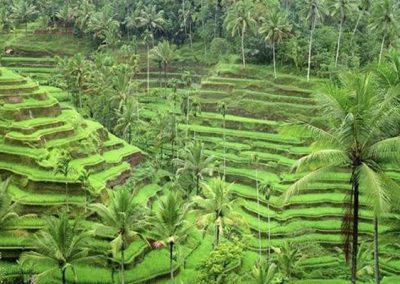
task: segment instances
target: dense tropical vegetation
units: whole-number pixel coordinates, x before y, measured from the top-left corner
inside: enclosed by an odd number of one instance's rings
[[[2,0],[0,7],[0,283],[383,283],[400,283],[400,248],[398,244],[400,211],[400,2],[396,0],[234,0],[140,0],[95,1],[89,0]]]

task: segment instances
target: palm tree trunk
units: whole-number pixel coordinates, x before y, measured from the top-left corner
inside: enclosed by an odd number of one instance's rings
[[[147,42],[147,92],[149,95],[149,86],[150,74],[149,76],[150,70],[149,55],[149,45]]]
[[[187,97],[186,114],[186,140],[188,140],[188,136],[189,128],[188,129],[189,121],[189,113],[190,109],[189,111],[190,106],[189,99],[189,93]]]
[[[311,58],[312,44],[313,39],[313,35],[315,28],[315,23],[316,19],[314,17],[312,24],[310,35],[309,44],[308,61],[307,81],[308,83],[310,78]]]
[[[256,180],[256,184],[257,202],[257,212],[258,226],[258,230],[259,248],[259,256],[261,262],[262,247],[261,242],[261,235],[260,222],[261,224],[260,215],[260,205],[259,194],[258,177],[258,170],[257,166],[255,172]]]
[[[336,56],[335,63],[335,67],[337,67],[339,55],[340,49],[341,38],[342,34],[343,24],[343,17],[341,17],[339,28],[339,32],[338,36],[337,45]]]
[[[168,63],[164,62],[164,87],[166,90],[167,86],[167,64]]]
[[[224,114],[223,123],[223,177],[225,182],[226,176],[226,148],[225,141],[226,143],[225,130],[225,125],[226,127],[225,120],[225,116]]]
[[[113,266],[112,265],[111,278],[111,283],[114,284],[115,282],[115,271]]]
[[[246,64],[245,59],[244,43],[244,36],[245,32],[245,28],[243,25],[242,29],[241,38],[241,44],[242,58],[242,62],[244,68]]]
[[[378,232],[378,220],[377,216],[375,216],[374,221],[374,268],[375,284],[379,284],[380,282],[380,278],[379,259],[379,251]]]
[[[378,63],[380,64],[382,59],[384,46],[385,40],[385,34],[382,39],[381,47],[380,52],[379,59]]]
[[[200,194],[199,193],[199,175],[196,175],[196,195]]]
[[[66,201],[67,212],[69,212],[69,203],[68,188],[68,184],[66,181],[65,186]]]
[[[273,53],[273,58],[274,74],[274,78],[277,79],[276,66],[276,61],[275,46],[275,42],[272,43]]]
[[[215,248],[218,246],[220,237],[220,225],[217,224],[216,227],[216,237],[215,244]]]
[[[267,259],[268,267],[271,263],[271,234],[270,217],[270,198],[269,196],[267,207],[268,213],[267,213],[268,231],[268,261]]]
[[[358,243],[358,234],[359,212],[359,188],[358,177],[356,176],[355,169],[353,169],[352,174],[351,180],[352,182],[352,188],[354,196],[353,205],[353,220],[352,243],[352,268],[351,272],[352,276],[352,281],[351,279],[352,284],[355,284],[357,280],[357,265]]]
[[[362,16],[364,12],[364,10],[362,10],[359,15],[353,31],[352,36],[351,38],[353,39],[355,35],[356,31],[357,32],[359,24],[361,20]]]
[[[125,260],[125,248],[123,244],[121,251],[121,284],[125,284],[125,266],[124,262]]]
[[[61,269],[62,278],[62,282],[60,283],[65,284],[67,283],[66,280],[66,269],[64,268]]]
[[[173,263],[173,249],[174,243],[172,242],[171,241],[169,245],[170,259],[170,277],[172,281],[174,278]]]

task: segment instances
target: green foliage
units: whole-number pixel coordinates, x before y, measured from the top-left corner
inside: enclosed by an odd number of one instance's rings
[[[215,284],[220,283],[234,283],[238,280],[238,276],[236,275],[235,270],[240,264],[243,255],[244,243],[239,239],[235,238],[231,241],[224,241],[219,244],[210,254],[203,263],[199,266],[198,283],[211,283]]]

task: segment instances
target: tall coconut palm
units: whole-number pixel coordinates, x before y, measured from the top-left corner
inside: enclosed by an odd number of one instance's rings
[[[147,31],[151,33],[153,41],[153,46],[154,48],[154,43],[155,33],[158,31],[162,31],[164,26],[166,23],[164,16],[164,11],[162,10],[158,10],[157,12],[157,6],[155,5],[145,5],[145,6],[141,8],[139,13],[136,19],[138,26],[143,28]]]
[[[330,7],[331,13],[333,17],[339,17],[339,28],[337,42],[336,53],[335,62],[335,66],[336,68],[338,62],[340,50],[341,41],[343,30],[343,26],[344,24],[346,19],[353,14],[356,9],[357,5],[356,4],[356,0],[330,0]]]
[[[311,60],[312,51],[313,37],[314,33],[317,23],[322,20],[323,16],[326,12],[325,11],[326,9],[324,0],[304,0],[303,7],[301,11],[305,18],[308,23],[310,32],[308,58],[307,80],[308,82],[310,78]]]
[[[327,119],[326,123],[327,129],[313,124],[303,123],[292,128],[294,132],[310,135],[317,141],[312,153],[298,160],[293,167],[298,172],[309,172],[292,185],[286,192],[286,200],[293,194],[311,182],[323,179],[328,175],[334,177],[339,169],[346,169],[350,176],[349,182],[351,186],[349,193],[350,204],[346,210],[342,226],[342,231],[345,237],[345,247],[346,261],[351,251],[352,277],[352,283],[356,283],[357,277],[357,261],[360,193],[363,193],[369,197],[368,205],[372,207],[375,214],[374,226],[377,233],[378,217],[388,210],[392,197],[396,195],[393,191],[398,188],[393,181],[385,174],[384,165],[397,163],[400,159],[400,138],[398,138],[400,117],[398,113],[396,104],[390,96],[384,96],[376,91],[369,74],[365,75],[355,75],[342,78],[342,87],[330,86],[327,91],[322,93],[315,98]]]
[[[252,164],[255,170],[255,177],[257,201],[257,213],[258,227],[258,231],[259,251],[259,261],[261,261],[262,246],[261,241],[261,231],[260,226],[261,222],[260,213],[260,196],[259,198],[260,190],[258,178],[258,171],[260,164],[259,158],[257,154],[253,154],[251,157],[250,163]]]
[[[144,224],[145,209],[142,204],[135,201],[134,196],[127,188],[120,188],[116,190],[108,190],[109,200],[107,206],[99,203],[90,205],[89,208],[95,212],[101,219],[104,226],[113,233],[114,238],[111,244],[112,251],[114,259],[120,252],[121,258],[121,283],[125,283],[125,251],[133,240],[141,236],[140,232],[144,229]],[[102,231],[103,227],[99,226],[96,230],[96,232]]]
[[[276,46],[282,42],[284,38],[291,34],[292,28],[291,24],[289,23],[288,16],[286,11],[282,11],[279,7],[275,6],[272,10],[268,10],[267,16],[263,19],[263,23],[259,29],[259,33],[264,37],[265,42],[272,46],[273,54],[274,77],[277,78],[276,67]]]
[[[72,158],[69,152],[64,152],[59,158],[55,169],[55,173],[63,175],[63,176],[65,180],[65,192],[66,198],[65,196],[67,212],[68,210],[69,212],[69,202],[68,183],[68,179],[67,181],[68,176],[74,172],[74,168],[71,168],[71,164]]]
[[[84,189],[85,197],[84,212],[87,213],[87,207],[88,199],[87,195],[92,193],[92,187],[90,181],[90,177],[92,173],[90,170],[83,169],[80,173],[78,180],[80,181],[83,191]]]
[[[245,55],[245,49],[244,45],[246,32],[253,32],[256,26],[256,21],[254,18],[254,3],[250,0],[240,0],[234,3],[228,12],[224,22],[226,29],[230,32],[232,37],[235,37],[236,35],[240,36],[241,40],[241,46],[242,62],[244,68],[246,64]]]
[[[384,49],[385,45],[390,42],[391,38],[395,38],[399,33],[399,11],[400,11],[398,3],[396,0],[383,0],[378,2],[373,6],[370,25],[371,30],[379,33],[382,39],[379,57],[379,63],[381,62]]]
[[[151,223],[152,225],[150,233],[152,237],[160,244],[163,246],[168,246],[169,250],[170,272],[171,281],[174,277],[173,260],[174,258],[174,248],[187,237],[190,226],[189,222],[187,220],[187,215],[189,211],[189,205],[184,202],[177,194],[171,192],[164,198],[160,200],[159,209],[151,219]]]
[[[359,15],[354,28],[352,35],[352,39],[357,31],[362,18],[364,17],[362,16],[368,15],[370,9],[372,4],[372,1],[370,0],[360,0],[359,3],[358,7],[359,11]]]
[[[154,38],[153,34],[148,30],[146,30],[143,34],[143,41],[145,42],[146,46],[147,54],[146,52],[147,58],[147,92],[149,95],[150,83],[150,45],[152,41],[153,43]]]
[[[8,229],[6,228],[13,223],[18,217],[18,215],[15,211],[15,209],[16,203],[12,202],[12,198],[8,195],[7,191],[10,183],[10,179],[1,182],[0,185],[0,230]]]
[[[117,108],[116,113],[118,118],[115,126],[114,129],[117,133],[121,133],[126,141],[129,143],[132,143],[132,135],[135,125],[138,125],[139,121],[138,116],[138,109],[137,102],[131,98],[130,99],[129,98],[123,106],[122,104],[122,109],[118,110]]]
[[[219,103],[217,109],[219,114],[220,113],[222,117],[223,122],[222,127],[223,125],[223,177],[225,181],[226,175],[226,138],[225,136],[226,122],[227,106],[225,102],[223,101]]]
[[[88,241],[90,240],[90,236],[88,232],[83,232],[77,220],[70,222],[67,215],[63,213],[58,218],[54,217],[48,217],[46,220],[46,226],[35,235],[34,244],[35,250],[30,252],[24,252],[20,257],[21,264],[32,263],[34,265],[43,263],[50,268],[36,276],[40,279],[45,279],[52,273],[58,269],[61,273],[61,284],[67,284],[66,273],[69,268],[75,276],[75,282],[77,276],[74,267],[79,263],[86,262],[89,260],[95,260],[96,256],[88,256],[89,251],[88,246]]]
[[[268,237],[268,255],[267,260],[268,264],[271,264],[271,227],[270,200],[273,190],[273,188],[270,182],[264,182],[266,181],[259,183],[259,192],[263,194],[267,202],[267,217],[268,229],[267,233]]]
[[[168,41],[165,40],[161,42],[153,49],[153,54],[158,61],[162,63],[164,72],[164,88],[166,88],[167,84],[167,68],[170,63],[176,58],[176,54],[175,47],[168,42]]]
[[[211,178],[208,183],[203,183],[203,190],[202,192],[204,196],[195,196],[193,200],[199,209],[197,211],[199,216],[197,220],[197,224],[203,231],[207,231],[210,226],[214,226],[215,238],[214,243],[214,247],[218,246],[221,236],[223,236],[227,227],[245,228],[247,227],[247,223],[243,216],[236,211],[235,211],[234,207],[242,201],[234,198],[231,189],[231,184],[226,183],[221,177]]]
[[[204,174],[212,175],[214,169],[214,165],[216,160],[214,156],[207,156],[204,152],[204,145],[196,140],[195,143],[185,148],[184,150],[183,159],[176,159],[175,162],[178,167],[178,174],[181,172],[186,172],[190,173],[193,177],[195,181],[196,187],[196,195],[200,194],[199,193],[200,185],[200,181],[204,179]]]

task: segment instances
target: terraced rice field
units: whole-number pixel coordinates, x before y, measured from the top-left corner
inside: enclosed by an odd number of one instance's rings
[[[234,195],[246,201],[235,209],[246,218],[250,229],[250,241],[239,270],[246,274],[258,258],[259,247],[265,255],[269,246],[280,246],[285,241],[306,245],[312,242],[321,244],[325,257],[310,257],[302,263],[304,269],[314,281],[295,283],[347,283],[335,274],[336,279],[323,281],[331,271],[344,266],[343,256],[336,251],[334,247],[340,247],[342,240],[340,233],[346,194],[350,189],[348,182],[349,176],[346,172],[327,175],[324,181],[313,184],[285,204],[281,194],[300,176],[291,172],[291,167],[298,158],[309,152],[308,142],[282,134],[280,126],[293,119],[318,119],[318,111],[315,107],[312,96],[320,81],[307,82],[295,76],[279,74],[279,80],[273,80],[271,69],[250,66],[243,71],[239,65],[228,65],[220,64],[206,75],[203,70],[199,71],[191,91],[178,86],[178,94],[189,94],[202,103],[202,113],[191,117],[187,125],[183,119],[179,127],[180,135],[190,134],[206,144],[206,153],[226,162],[226,179],[233,184]],[[40,87],[34,82],[3,68],[0,79],[1,115],[7,119],[1,122],[2,138],[0,167],[2,174],[20,177],[22,182],[11,184],[10,193],[26,213],[38,213],[36,217],[23,217],[16,226],[17,231],[11,231],[0,236],[1,250],[4,259],[17,257],[21,251],[30,249],[28,235],[41,228],[43,221],[39,214],[56,209],[68,202],[69,206],[82,211],[87,200],[77,173],[83,169],[91,169],[90,183],[96,193],[108,186],[114,186],[121,182],[138,162],[139,150],[108,133],[96,122],[83,120],[68,104],[68,94],[59,89],[50,86]],[[130,283],[171,283],[164,278],[169,272],[167,250],[153,250],[143,241],[134,241],[125,253],[127,269],[126,280]],[[186,283],[197,276],[196,269],[212,249],[213,236],[193,232],[182,248],[179,259],[175,264],[176,283]],[[152,66],[150,95],[145,92],[147,86],[145,69],[139,73],[137,79],[143,91],[141,98],[144,108],[143,114],[148,120],[159,110],[165,110],[167,103],[160,86],[164,77]],[[54,173],[55,160],[50,159],[56,149],[72,148],[73,159],[70,166],[76,171],[67,177]],[[381,266],[384,275],[400,274],[400,253],[392,246],[382,248]],[[138,190],[135,199],[157,210],[157,197],[162,196],[165,190],[154,184],[146,184]],[[360,235],[362,241],[372,242],[373,214],[365,205],[366,201],[363,195],[361,201]],[[102,283],[111,283],[112,273],[110,269],[83,265],[76,268],[80,283],[94,283],[92,277],[86,277],[88,270],[102,278]],[[109,248],[110,235],[105,235],[94,240],[92,247],[100,252]],[[257,184],[272,187],[272,195],[269,202],[262,193],[257,195]],[[76,149],[92,142],[93,137],[101,141],[99,150],[88,147],[83,154]],[[180,79],[182,75],[183,68],[171,67],[168,78]],[[225,119],[217,111],[217,103],[225,102],[229,108]],[[388,228],[389,216],[380,227],[382,235]],[[88,230],[99,225],[87,220],[84,225]],[[14,70],[28,71],[16,63]],[[64,192],[66,183],[69,189],[68,200]],[[258,166],[253,161],[254,155],[258,157]],[[260,231],[262,238],[261,244],[257,237]],[[68,279],[73,280],[73,275],[68,273]],[[18,274],[18,267],[14,265],[14,269]]]

